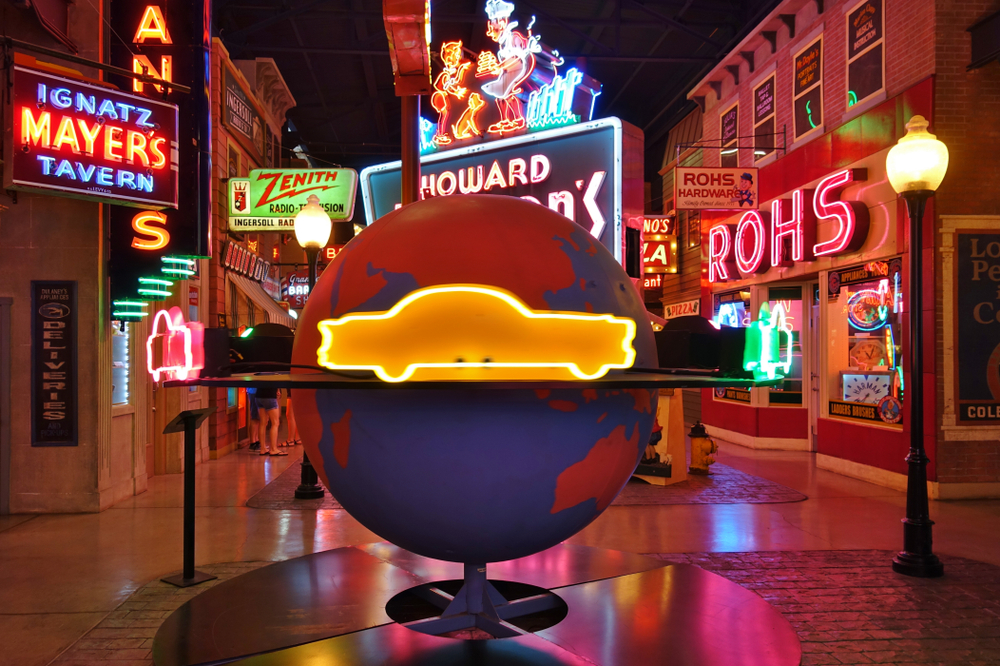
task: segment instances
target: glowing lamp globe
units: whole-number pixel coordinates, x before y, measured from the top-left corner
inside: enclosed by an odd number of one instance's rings
[[[932,134],[927,131],[928,121],[923,117],[918,115],[912,117],[906,126],[907,132],[889,152],[886,163],[887,175],[892,186],[897,193],[904,195],[909,192],[934,192],[940,185],[947,171],[949,156],[947,147]]]
[[[458,562],[487,563],[525,556],[560,543],[587,525],[610,505],[634,470],[650,437],[657,405],[657,390],[602,388],[598,378],[657,363],[654,336],[639,294],[617,260],[584,228],[545,207],[509,196],[476,195],[435,198],[411,204],[383,216],[347,244],[321,275],[300,318],[293,353],[293,364],[372,370],[384,383],[373,389],[295,390],[296,417],[308,454],[325,486],[349,513],[379,536],[422,556]],[[546,377],[575,382],[570,388],[545,388]],[[443,388],[420,387],[421,379],[445,383]],[[526,378],[537,383],[523,389],[516,384]]]
[[[319,198],[315,195],[310,195],[307,199],[307,203],[296,215],[294,221],[294,231],[298,244],[304,248],[321,248],[326,246],[332,231],[332,219],[319,204]]]

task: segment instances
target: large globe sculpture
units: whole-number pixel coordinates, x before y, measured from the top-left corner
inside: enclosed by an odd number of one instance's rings
[[[350,514],[373,532],[407,550],[436,559],[481,564],[526,556],[557,544],[585,527],[609,506],[632,474],[649,438],[657,406],[656,389],[609,389],[581,380],[579,388],[473,388],[457,383],[454,389],[431,389],[399,384],[377,389],[294,390],[295,415],[309,456],[323,483]],[[318,323],[353,313],[386,313],[412,292],[437,285],[484,285],[506,290],[532,310],[608,314],[635,320],[634,367],[656,366],[655,341],[642,302],[627,275],[611,254],[582,227],[543,206],[508,196],[476,195],[423,200],[385,215],[350,242],[323,272],[299,321],[292,363],[315,367],[322,338]],[[420,354],[420,335],[402,330],[391,348]],[[449,321],[440,321],[440,336],[449,335]],[[553,340],[536,339],[550,349]]]

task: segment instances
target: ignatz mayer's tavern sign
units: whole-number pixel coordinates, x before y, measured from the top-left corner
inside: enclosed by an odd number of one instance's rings
[[[605,245],[620,262],[624,256],[624,218],[642,215],[641,182],[634,193],[630,181],[623,186],[623,154],[642,150],[642,132],[614,118],[591,120],[601,85],[576,67],[568,66],[558,51],[543,44],[535,30],[535,16],[519,22],[513,2],[487,0],[485,7],[488,20],[486,34],[496,47],[473,55],[459,40],[440,45],[442,69],[435,75],[430,105],[437,114],[436,121],[421,118],[421,198],[486,193],[516,196],[552,209],[574,221]],[[400,205],[400,161],[371,167],[360,174],[368,224]]]

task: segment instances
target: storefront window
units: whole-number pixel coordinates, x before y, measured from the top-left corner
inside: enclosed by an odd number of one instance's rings
[[[771,313],[781,310],[784,318],[784,328],[791,331],[792,341],[791,367],[783,383],[769,389],[769,400],[771,405],[802,405],[802,397],[803,351],[801,342],[803,321],[802,289],[799,285],[790,287],[769,287],[768,292],[768,306]]]
[[[128,322],[112,321],[112,405],[129,404],[129,384],[130,362],[130,328]]]
[[[829,276],[828,315],[828,365],[829,413],[831,417],[878,423],[896,424],[901,422],[904,391],[902,370],[901,327],[903,296],[901,282],[901,259],[871,262],[855,268],[831,272]]]
[[[713,296],[713,321],[720,326],[735,327],[748,327],[751,322],[750,291],[746,289],[736,291],[720,293]]]

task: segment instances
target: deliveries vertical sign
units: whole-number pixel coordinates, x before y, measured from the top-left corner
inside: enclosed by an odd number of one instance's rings
[[[32,446],[74,446],[78,445],[77,402],[77,308],[76,295],[77,283],[73,281],[32,281],[32,371],[31,378]]]

